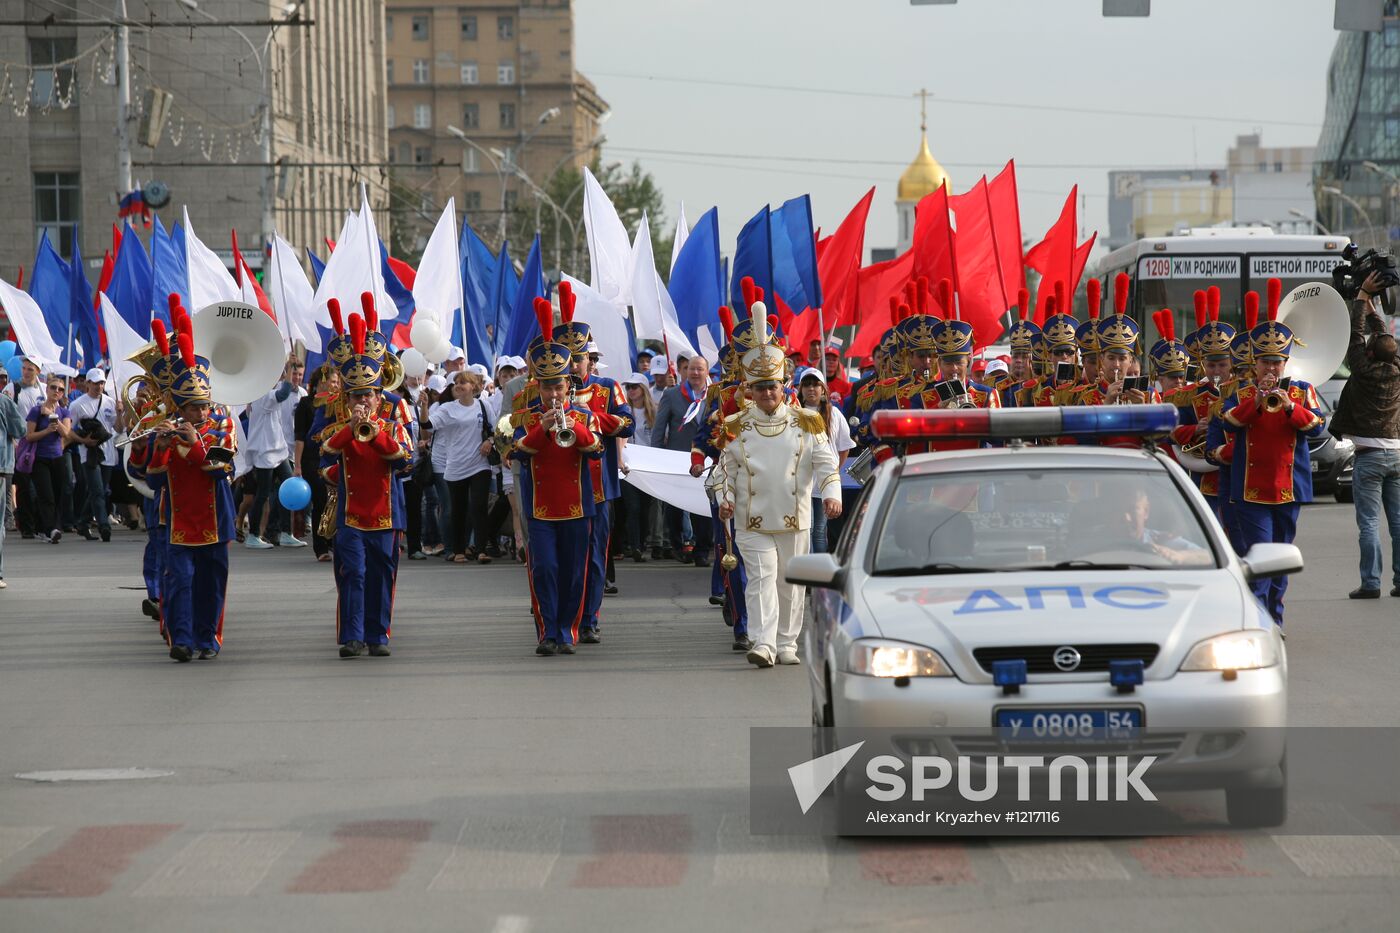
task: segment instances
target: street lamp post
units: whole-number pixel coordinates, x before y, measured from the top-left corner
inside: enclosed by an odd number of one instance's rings
[[[1289,209],[1288,213],[1293,216],[1308,222],[1316,229],[1327,235],[1332,235],[1332,231],[1322,224],[1313,216],[1311,216],[1298,209]]]
[[[1376,229],[1369,213],[1358,201],[1335,186],[1323,186],[1320,190],[1341,200],[1355,208],[1361,215],[1365,221],[1373,245],[1377,243]]]

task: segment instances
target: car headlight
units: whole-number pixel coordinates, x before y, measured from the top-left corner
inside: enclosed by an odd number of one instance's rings
[[[921,677],[953,677],[953,672],[937,652],[931,649],[907,643],[872,639],[863,639],[854,642],[849,649],[846,668],[849,673],[882,678]]]
[[[1180,671],[1223,671],[1267,668],[1279,663],[1277,642],[1272,633],[1260,630],[1227,633],[1201,641],[1191,649],[1181,667]]]
[[[1343,438],[1335,440],[1335,449],[1342,452],[1350,451],[1354,446],[1354,442],[1349,438]]]

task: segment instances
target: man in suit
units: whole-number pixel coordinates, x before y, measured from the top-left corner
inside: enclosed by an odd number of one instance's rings
[[[696,432],[701,424],[701,414],[708,384],[708,361],[698,355],[686,361],[681,382],[663,393],[653,425],[653,446],[689,453],[693,446]],[[712,524],[708,517],[696,515],[690,517],[696,548],[689,560],[682,557],[682,511],[666,502],[664,506],[668,533],[675,553],[685,562],[708,568],[713,539]]]

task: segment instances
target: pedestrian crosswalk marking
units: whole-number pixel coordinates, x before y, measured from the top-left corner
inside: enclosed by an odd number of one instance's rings
[[[505,889],[530,889],[543,887],[560,855],[565,817],[539,817],[483,816],[467,818],[445,863],[429,885],[429,891],[448,892]]]
[[[251,894],[276,861],[300,836],[300,832],[210,831],[198,836],[162,866],[134,892],[136,896],[167,897],[194,896],[234,896]]]
[[[716,885],[747,884],[824,887],[829,883],[829,859],[825,839],[818,837],[795,837],[752,834],[747,814],[724,814],[717,832],[717,851],[714,862],[713,881]]]
[[[1043,840],[996,840],[991,847],[1006,868],[1013,881],[1019,883],[1061,881],[1128,880],[1131,876],[1106,845],[1092,841]]]
[[[1280,835],[1273,837],[1273,841],[1294,864],[1308,877],[1319,878],[1358,877],[1400,877],[1400,851],[1386,838],[1375,835],[1352,836],[1320,835],[1312,836]]]

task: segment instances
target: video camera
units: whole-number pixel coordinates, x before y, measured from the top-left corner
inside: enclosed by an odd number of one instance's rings
[[[1395,257],[1390,252],[1371,249],[1358,256],[1359,248],[1355,243],[1349,243],[1342,252],[1342,262],[1335,267],[1332,273],[1334,287],[1348,303],[1356,299],[1361,286],[1374,271],[1380,273],[1379,282],[1382,289],[1388,289],[1400,283],[1400,274],[1397,270]]]

